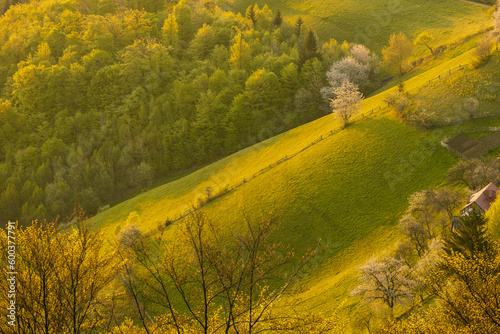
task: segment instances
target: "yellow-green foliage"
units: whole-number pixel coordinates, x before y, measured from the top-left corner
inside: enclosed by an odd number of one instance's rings
[[[15,326],[8,325],[6,320],[0,323],[0,332],[5,333],[49,332],[53,333],[86,332],[102,324],[107,312],[117,302],[111,300],[111,296],[105,292],[123,264],[115,250],[104,252],[105,239],[101,232],[90,231],[81,216],[76,216],[78,227],[71,231],[59,233],[53,223],[41,224],[35,221],[32,225],[24,229],[19,229],[12,226],[0,230],[0,251],[5,255],[9,249],[11,267],[2,266],[1,274],[4,278],[0,284],[0,290],[3,296],[0,300],[3,318],[6,319],[8,303],[15,302],[15,320]],[[7,276],[11,281],[7,281]]]
[[[391,334],[401,333],[410,334],[417,333],[442,334],[461,333],[465,334],[486,333],[497,333],[500,327],[498,321],[500,310],[498,303],[499,293],[497,288],[500,281],[500,275],[498,270],[500,259],[497,248],[490,253],[477,252],[473,257],[467,257],[460,253],[453,253],[442,257],[442,266],[447,270],[437,270],[427,278],[436,294],[438,302],[436,307],[432,307],[421,314],[416,313],[407,319],[389,325],[382,333]]]
[[[492,204],[486,215],[489,221],[489,226],[490,230],[495,238],[500,238],[500,201],[497,195],[497,200]]]

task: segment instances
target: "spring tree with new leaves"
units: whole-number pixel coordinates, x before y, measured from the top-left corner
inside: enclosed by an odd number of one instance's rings
[[[14,230],[16,239],[16,327],[9,326],[5,320],[0,323],[0,332],[5,333],[84,333],[109,329],[109,318],[114,309],[113,289],[111,283],[117,274],[122,263],[114,251],[104,251],[105,243],[104,236],[99,232],[91,231],[86,220],[80,211],[64,222],[75,222],[73,229],[67,232],[58,232],[55,222],[36,223],[26,228]],[[0,247],[3,253],[7,254],[6,231],[2,229]],[[7,296],[8,283],[4,278],[0,284],[1,296]],[[2,310],[6,310],[9,300],[1,297]],[[2,263],[3,278],[7,276],[8,267]]]
[[[430,44],[433,41],[433,37],[427,32],[423,32],[419,34],[414,42],[414,45],[417,46],[421,45],[424,46],[429,49],[432,55],[434,55],[434,51]]]
[[[408,39],[405,34],[401,33],[391,35],[389,41],[389,45],[385,47],[382,51],[383,57],[385,62],[390,66],[397,68],[399,75],[402,76],[405,72],[405,67],[407,64],[408,59],[412,54],[413,49],[413,45]]]

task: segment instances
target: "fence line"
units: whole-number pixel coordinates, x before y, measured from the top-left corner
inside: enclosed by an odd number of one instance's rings
[[[439,74],[439,75],[427,81],[427,83],[421,86],[416,87],[409,90],[407,92],[418,91],[423,88],[429,86],[433,83],[441,80],[446,78],[455,73],[458,71],[464,70],[467,67],[459,63],[459,65],[455,67],[450,69],[443,74]]]
[[[332,130],[322,135],[300,150],[291,155],[287,155],[273,163],[261,169],[248,178],[245,178],[241,181],[229,187],[225,188],[217,194],[207,198],[205,202],[186,210],[176,218],[172,220],[168,219],[165,223],[166,226],[185,218],[190,215],[195,211],[200,209],[211,201],[232,191],[249,181],[266,172],[284,162],[287,161],[301,153],[317,143],[341,131],[342,127],[337,129]],[[408,92],[419,90],[430,85],[432,83],[446,78],[457,71],[463,70],[467,67],[461,64],[450,69],[446,72],[431,79],[425,84],[407,91]],[[371,115],[376,111],[380,111],[385,109],[389,106],[378,105],[380,106],[373,108],[365,113],[360,113],[351,119],[353,122],[367,118],[367,116]],[[441,141],[441,145],[445,147],[449,150],[466,159],[461,153],[448,146],[446,143],[447,138]],[[491,116],[492,114],[478,116],[477,118]]]

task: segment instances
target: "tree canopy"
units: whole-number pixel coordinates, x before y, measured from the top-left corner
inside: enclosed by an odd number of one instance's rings
[[[413,47],[412,43],[407,39],[406,35],[400,32],[400,33],[391,35],[389,41],[389,45],[385,47],[382,51],[383,56],[386,63],[397,68],[400,76],[404,73],[405,66],[409,57],[412,55]]]
[[[302,112],[303,102],[298,109],[296,99],[301,88],[313,91],[310,80],[297,67],[301,62],[318,56],[320,51],[315,34],[310,30],[303,54],[302,42],[294,34],[294,25],[267,7],[250,6],[246,17],[226,10],[228,4],[215,1],[211,7],[194,0],[164,3],[151,0],[129,0],[119,5],[112,1],[93,2],[80,0],[54,1],[41,0],[11,6],[0,18],[0,124],[0,219],[19,219],[23,222],[69,214],[77,202],[92,214],[102,206],[118,200],[125,194],[151,186],[154,179],[203,162],[208,162],[265,138],[258,135],[265,133],[267,137],[325,114],[326,108],[318,109],[321,99],[305,103],[309,112]],[[316,61],[315,76],[324,80],[324,64]],[[285,119],[295,120],[277,128],[271,124],[285,124]],[[304,64],[306,72],[311,66]]]

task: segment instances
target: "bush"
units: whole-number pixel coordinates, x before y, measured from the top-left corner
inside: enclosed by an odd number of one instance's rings
[[[121,231],[118,237],[118,241],[120,245],[122,245],[126,247],[134,247],[142,236],[142,233],[138,227],[137,224],[129,224]]]
[[[400,92],[396,92],[386,96],[384,100],[390,108],[394,110],[398,116],[399,117],[404,119],[407,115],[407,110],[410,104],[410,101],[406,95]]]
[[[490,36],[485,36],[487,37],[482,38],[477,44],[473,54],[475,59],[474,65],[476,68],[484,64],[489,57],[491,53],[492,45],[493,47],[493,42]]]
[[[475,98],[473,97],[469,97],[464,100],[464,107],[470,117],[472,118],[479,105],[479,101]]]
[[[431,128],[436,125],[435,113],[431,112],[423,103],[417,102],[414,106],[413,111],[408,118],[409,122],[414,125],[425,128]]]

